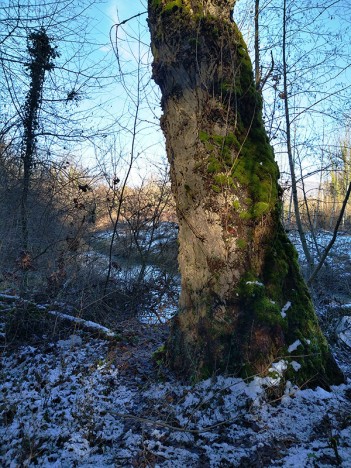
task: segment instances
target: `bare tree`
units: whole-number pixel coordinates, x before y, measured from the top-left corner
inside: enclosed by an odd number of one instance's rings
[[[57,188],[64,188],[52,178],[64,176],[67,165],[73,167],[83,152],[93,154],[93,145],[98,146],[110,134],[119,132],[118,115],[113,117],[106,105],[107,100],[110,106],[111,96],[101,94],[105,85],[107,94],[118,80],[118,73],[114,66],[114,56],[111,50],[106,52],[103,47],[109,44],[107,30],[105,43],[99,43],[91,32],[94,21],[89,10],[98,2],[87,0],[80,2],[69,0],[58,2],[47,0],[43,2],[10,0],[1,8],[0,61],[1,98],[2,102],[0,129],[0,140],[4,145],[1,158],[12,159],[17,169],[17,177],[22,183],[20,200],[10,197],[1,204],[5,207],[6,201],[14,224],[11,233],[18,224],[22,237],[21,241],[15,236],[9,236],[14,247],[3,250],[5,256],[7,250],[17,250],[17,256],[25,258],[37,258],[44,252],[60,257],[61,251],[71,248],[66,238],[75,238],[85,230],[91,216],[79,210],[79,226],[71,225],[70,214],[73,209],[78,209],[71,199],[65,204],[66,216],[62,214],[61,207],[51,211],[57,215],[59,224],[67,221],[69,232],[58,230],[54,239],[50,236],[44,239],[43,232],[47,232],[41,202],[45,199],[37,194],[45,194],[47,207],[58,206],[61,201]],[[41,185],[40,174],[46,174]],[[44,283],[48,273],[43,271]],[[53,45],[58,47],[59,55]]]

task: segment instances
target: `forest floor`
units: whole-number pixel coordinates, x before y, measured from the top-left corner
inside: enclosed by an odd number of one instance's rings
[[[188,385],[180,381],[170,372],[156,363],[153,355],[167,338],[168,324],[148,324],[134,318],[122,322],[111,331],[88,322],[70,321],[61,314],[70,312],[62,304],[46,313],[46,330],[42,330],[42,335],[32,334],[23,340],[4,344],[0,363],[0,465],[4,467],[38,466],[57,467],[290,467],[351,466],[351,348],[348,343],[350,323],[340,330],[340,321],[351,314],[351,305],[345,300],[345,288],[336,290],[317,305],[321,320],[338,362],[348,379],[346,384],[326,390],[297,388],[279,379],[265,379],[258,376],[249,382],[232,376],[217,376],[194,385]],[[350,262],[350,238],[345,238],[338,248],[339,262],[331,257],[329,268],[344,268],[343,280],[350,286],[350,272],[344,269]],[[0,298],[0,309],[4,312],[12,305],[24,308],[19,298],[3,294]],[[48,335],[54,325],[56,333]]]

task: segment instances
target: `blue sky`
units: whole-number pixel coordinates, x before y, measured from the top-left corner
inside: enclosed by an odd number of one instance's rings
[[[160,114],[158,89],[150,80],[150,63],[152,59],[148,46],[150,41],[146,24],[146,14],[129,22],[118,30],[118,46],[120,62],[124,73],[124,87],[119,75],[118,64],[111,45],[109,35],[112,26],[146,10],[146,1],[130,0],[106,0],[93,5],[86,13],[92,19],[87,24],[88,33],[92,46],[88,46],[86,54],[73,65],[96,71],[98,84],[92,80],[92,86],[82,90],[82,99],[73,111],[78,115],[79,111],[87,112],[84,123],[87,132],[97,130],[104,134],[104,128],[109,135],[105,140],[95,141],[95,146],[90,142],[71,149],[76,155],[80,155],[82,164],[94,165],[96,154],[101,159],[104,154],[107,160],[119,156],[122,160],[122,165],[126,166],[131,150],[131,131],[136,105],[137,79],[137,61],[139,57],[142,65],[142,82],[146,87],[143,93],[136,138],[135,153],[139,155],[139,164],[135,169],[135,180],[138,173],[143,177],[156,171],[152,163],[159,164],[165,153],[162,133],[157,122]],[[236,8],[236,19],[244,32],[244,37],[252,37],[253,0],[238,0]],[[300,121],[298,129],[299,134],[309,132],[314,136],[324,125],[327,130],[324,138],[333,139],[342,135],[342,129],[330,131],[332,121],[319,119],[317,125]],[[60,38],[58,43],[62,63],[65,53],[68,57],[76,46],[73,27],[66,42]],[[336,50],[344,52],[344,62],[350,59],[350,36],[339,37],[339,42],[335,44]],[[341,30],[341,19],[336,16],[324,14],[323,25],[331,25],[334,31]],[[275,16],[275,21],[279,21],[279,0],[269,0],[267,3]],[[309,96],[322,94],[330,82],[327,78],[323,88],[316,83],[313,89],[308,90]],[[115,75],[109,80],[102,79],[103,74]],[[343,20],[345,25],[349,16],[346,8]],[[270,28],[273,24],[273,15],[267,23]],[[276,67],[280,63],[277,52],[275,57]],[[346,0],[338,0],[338,5],[345,4]],[[139,34],[143,44],[139,50]],[[311,4],[318,4],[318,0],[311,0]],[[66,78],[68,87],[72,79]],[[300,53],[303,46],[297,43]],[[348,124],[346,114],[344,126]],[[345,115],[350,108],[344,108]],[[75,6],[82,4],[73,2]],[[267,94],[268,99],[273,96]]]
[[[165,159],[165,152],[163,138],[158,122],[160,114],[159,99],[155,85],[147,91],[149,102],[145,101],[145,91],[141,98],[141,104],[138,109],[137,135],[132,149],[132,133],[136,108],[136,96],[138,88],[138,70],[137,59],[141,60],[141,80],[143,85],[150,81],[151,75],[149,66],[151,59],[149,48],[150,39],[146,25],[147,14],[130,21],[124,26],[118,29],[118,50],[121,67],[125,75],[121,84],[121,78],[117,76],[113,82],[94,97],[94,103],[101,102],[101,108],[94,117],[98,125],[112,125],[108,133],[115,132],[107,137],[105,141],[95,146],[86,143],[81,147],[82,155],[82,164],[88,164],[94,167],[96,155],[101,163],[103,159],[107,169],[118,164],[117,172],[121,179],[130,161],[130,155],[132,150],[137,157],[130,178],[131,184],[137,184],[143,179],[157,175],[160,167],[164,167]],[[118,74],[118,64],[110,40],[110,30],[114,25],[146,10],[144,2],[120,0],[115,0],[94,5],[88,15],[93,19],[91,35],[99,44],[94,53],[93,59],[110,65],[112,73]],[[88,108],[92,104],[89,100],[80,104],[82,108]],[[112,36],[114,41],[116,28],[112,28]],[[138,37],[142,38],[142,46],[139,45]],[[147,110],[150,105],[153,111]]]

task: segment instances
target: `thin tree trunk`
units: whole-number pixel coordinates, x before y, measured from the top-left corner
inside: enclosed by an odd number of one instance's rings
[[[330,232],[332,230],[335,223],[334,222],[336,211],[336,200],[337,196],[334,192],[332,196],[333,197],[332,208],[329,219],[329,228]]]
[[[295,383],[325,384],[343,381],[343,377],[331,355],[319,327],[308,292],[299,271],[296,252],[287,238],[280,222],[281,202],[277,181],[279,173],[261,118],[261,98],[256,89],[252,68],[245,44],[235,24],[229,20],[233,1],[221,0],[149,0],[149,21],[154,59],[153,78],[161,87],[163,115],[160,122],[166,138],[167,153],[171,168],[171,178],[179,222],[179,261],[182,283],[179,311],[173,321],[167,347],[167,358],[171,367],[194,379],[208,377],[218,372],[236,372],[246,375],[266,372],[272,362],[283,357],[288,362],[295,359],[302,365],[297,373],[287,364],[286,376]],[[299,343],[295,351],[288,347],[294,343]]]
[[[323,190],[322,186],[323,174],[324,156],[324,152],[322,149],[321,163],[320,176],[318,190],[317,195],[317,199],[316,208],[314,213],[314,217],[313,224],[314,231],[320,229],[320,221],[319,221],[321,210],[321,197],[323,197]],[[323,199],[322,201],[322,206],[323,204]]]
[[[259,14],[260,4],[259,0],[255,0],[255,39],[254,43],[255,55],[255,78],[256,88],[259,89],[261,80],[260,65],[259,41]]]
[[[288,230],[290,230],[292,225],[291,216],[292,218],[292,205],[293,201],[292,196],[292,190],[291,190],[289,198],[289,204],[288,211],[287,224]]]
[[[283,65],[283,95],[285,115],[286,131],[286,141],[292,187],[292,196],[296,223],[301,243],[308,267],[308,275],[312,271],[314,262],[309,250],[301,219],[298,196],[296,175],[295,172],[295,165],[291,141],[291,129],[288,91],[287,61],[286,54],[287,45],[286,41],[287,37],[287,0],[284,0],[283,5],[283,34],[282,43]]]
[[[309,206],[309,201],[307,195],[304,178],[302,168],[302,163],[300,158],[298,155],[298,159],[300,171],[300,181],[301,179],[303,197],[306,214],[308,220],[308,224],[310,229],[310,234],[312,238],[315,249],[318,259],[320,258],[320,252],[317,241],[310,211]],[[308,252],[311,252],[310,248]],[[313,256],[311,256],[311,257],[313,261]]]

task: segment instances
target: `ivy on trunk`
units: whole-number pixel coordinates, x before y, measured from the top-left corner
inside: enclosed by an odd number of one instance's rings
[[[43,27],[37,31],[31,32],[28,36],[28,52],[30,56],[30,60],[26,67],[29,71],[30,75],[30,84],[25,103],[23,115],[23,131],[22,152],[21,157],[23,164],[23,185],[21,205],[22,246],[24,251],[28,250],[28,200],[30,188],[31,174],[35,157],[37,131],[39,124],[39,112],[41,107],[43,96],[43,90],[46,72],[50,71],[55,67],[51,60],[58,56],[56,49],[51,46],[49,37]]]

